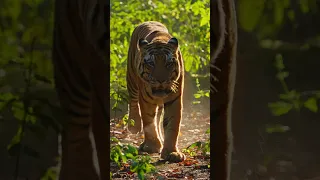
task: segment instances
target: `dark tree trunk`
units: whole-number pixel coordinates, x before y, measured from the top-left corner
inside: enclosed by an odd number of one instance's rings
[[[218,180],[229,180],[230,178],[231,165],[232,143],[231,114],[235,82],[236,68],[237,35],[237,27],[235,9],[235,5],[233,0],[216,0],[211,3],[211,22],[212,20],[211,42],[213,46],[211,52],[212,52],[211,76],[211,83],[212,87],[210,96],[211,100],[210,108],[211,112],[211,144],[212,142],[211,151],[211,164],[212,174],[210,175],[211,179]]]

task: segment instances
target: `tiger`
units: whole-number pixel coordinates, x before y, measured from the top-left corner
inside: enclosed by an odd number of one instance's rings
[[[183,101],[182,103],[184,84],[184,69],[183,58],[179,46],[178,39],[170,35],[165,25],[156,21],[148,21],[140,24],[134,29],[131,38],[128,51],[127,70],[126,77],[129,100],[128,106],[129,112],[129,119],[134,120],[134,125],[128,124],[128,131],[135,134],[141,132],[143,125],[144,139],[143,143],[139,146],[139,150],[148,153],[161,153],[160,157],[169,162],[180,162],[185,160],[185,156],[177,147],[181,121],[182,117]],[[160,122],[162,122],[164,133],[164,137],[162,137],[160,129]],[[163,123],[160,119],[161,115],[164,110]]]
[[[108,35],[109,24],[107,12],[110,4],[103,0],[56,0],[55,4],[52,57],[55,87],[59,100],[61,108],[64,113],[62,121],[61,144],[61,155],[60,168],[58,173],[59,179],[64,180],[74,179],[81,180],[88,180],[109,179],[110,175],[108,171],[109,163],[109,155],[110,149],[108,144],[109,138],[108,124],[109,118],[109,101],[108,94],[109,90],[108,77],[110,64],[104,58],[109,50]]]

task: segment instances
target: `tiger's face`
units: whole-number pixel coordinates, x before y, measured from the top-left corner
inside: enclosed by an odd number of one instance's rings
[[[172,92],[178,92],[178,83],[177,81],[180,76],[180,67],[178,53],[178,41],[176,38],[172,38],[167,42],[152,42],[150,43],[146,40],[140,39],[138,43],[139,44],[140,56],[139,72],[140,78],[150,87],[153,96],[163,98],[167,96]]]

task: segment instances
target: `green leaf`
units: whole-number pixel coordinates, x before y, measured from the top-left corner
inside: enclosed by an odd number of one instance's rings
[[[194,96],[196,99],[201,98],[203,96],[201,94],[197,93],[195,93]]]
[[[194,101],[191,103],[196,104],[200,104],[202,102],[200,101]]]
[[[208,134],[210,134],[210,128],[208,128],[205,133]]]
[[[127,148],[126,153],[130,153],[134,155],[134,156],[138,155],[138,149],[135,147],[131,145],[127,145]]]
[[[12,111],[14,116],[17,120],[21,120],[22,121],[24,117],[25,113],[24,111],[22,102],[15,102],[14,104],[13,102]]]
[[[249,0],[239,0],[238,7],[238,13],[240,26],[246,31],[248,32],[252,32],[257,25],[263,12],[265,4],[265,0],[253,0],[255,1]]]
[[[283,63],[283,58],[281,54],[277,54],[276,57],[275,67],[280,71],[284,69],[285,67]]]
[[[202,16],[200,23],[200,27],[210,23],[210,16],[208,15],[203,17]],[[209,13],[208,12],[208,14],[209,14]]]
[[[145,172],[142,170],[141,169],[138,173],[138,176],[140,180],[144,180],[145,179],[144,176]]]
[[[51,80],[46,77],[39,74],[35,74],[35,76],[34,76],[36,80],[49,84],[52,84]]]
[[[121,155],[121,160],[124,164],[125,163],[127,162],[127,158],[126,155],[122,154]]]
[[[300,8],[301,12],[305,13],[304,14],[309,12],[310,8],[309,10],[309,5],[308,0],[300,0]]]
[[[133,172],[137,172],[138,168],[139,167],[137,162],[134,161],[130,167],[130,171]]]
[[[282,1],[284,8],[288,8],[290,5],[290,0],[284,0]]]
[[[48,168],[45,174],[43,174],[45,175],[41,177],[41,180],[50,180],[57,179],[57,172],[56,167],[51,167],[49,168]]]
[[[11,93],[0,93],[0,100],[7,101],[11,100],[12,99],[16,98],[18,97]]]
[[[274,11],[274,21],[276,25],[281,25],[283,21],[284,12],[284,8],[282,2],[283,1],[275,0],[274,2],[275,4],[273,9]]]
[[[196,147],[200,148],[198,147],[201,147],[201,142],[199,141],[194,143],[192,143],[189,147],[188,145],[187,149],[191,149]]]
[[[129,119],[129,123],[132,127],[133,126],[135,125],[135,121],[133,119]]]
[[[115,142],[116,143],[121,142],[115,137],[111,137],[110,140],[111,142]]]
[[[287,13],[287,15],[291,22],[292,20],[292,23],[295,19],[295,14],[294,10],[289,10]]]
[[[278,80],[283,80],[289,76],[289,72],[283,71],[278,73],[277,74],[276,76]]]
[[[289,103],[281,101],[280,101],[273,103],[269,103],[268,106],[270,109],[273,115],[278,116],[280,116],[288,113],[293,107],[293,105]]]
[[[19,127],[16,133],[12,139],[10,143],[7,147],[7,150],[14,153],[16,151],[14,150],[11,151],[12,148],[18,148],[16,147],[19,143],[20,145],[21,138],[22,132],[23,134],[22,130],[22,126],[19,126]]]
[[[278,97],[283,100],[291,100],[291,101],[295,99],[299,99],[300,97],[300,93],[296,92],[298,91],[292,90],[287,93],[278,95],[280,96]]]
[[[282,124],[277,124],[275,125],[267,125],[266,128],[266,132],[269,133],[281,133],[286,132],[290,130],[290,127],[281,125]]]
[[[304,107],[305,107],[311,111],[313,112],[317,112],[318,110],[317,99],[312,97],[310,98],[306,101],[304,103]]]
[[[131,153],[127,153],[125,154],[128,159],[134,159],[136,157]]]

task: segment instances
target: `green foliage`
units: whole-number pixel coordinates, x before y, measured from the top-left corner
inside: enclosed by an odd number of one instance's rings
[[[193,100],[193,104],[198,104],[202,102],[199,100],[205,97],[207,97],[207,99],[210,95],[210,90],[204,90],[200,89],[200,85],[199,80],[200,79],[196,78],[196,83],[197,91],[194,95],[194,97],[198,100],[194,101]]]
[[[53,78],[51,58],[51,49],[53,29],[53,1],[34,0],[18,1],[13,1],[5,0],[0,2],[0,41],[2,42],[0,46],[0,116],[4,122],[9,121],[17,121],[18,125],[16,133],[12,138],[11,142],[7,145],[7,149],[10,156],[17,156],[17,167],[19,167],[19,156],[26,155],[36,158],[40,158],[39,152],[35,148],[30,146],[23,140],[25,136],[31,135],[37,138],[40,142],[45,140],[46,135],[49,128],[52,128],[59,133],[61,124],[57,119],[61,120],[61,113],[52,82]],[[49,171],[45,174],[44,179],[50,179],[49,176],[55,176]],[[16,168],[16,177],[19,173]]]
[[[282,133],[290,130],[291,129],[287,126],[284,126],[280,124],[276,124],[272,125],[267,125],[266,128],[266,132],[271,134],[272,133]]]
[[[43,176],[42,178],[41,176],[41,180],[53,180],[57,179],[56,177],[58,176],[57,169],[56,167],[52,167],[48,168]]]
[[[133,119],[129,119],[128,116],[130,115],[127,114],[126,113],[122,119],[122,124],[124,125],[131,124],[129,125],[134,126],[134,120]]]
[[[133,173],[137,173],[138,177],[143,180],[146,173],[149,173],[155,170],[155,168],[151,163],[151,159],[149,155],[138,156],[138,149],[133,146],[129,145],[122,144],[117,138],[113,137],[111,137],[111,142],[116,144],[112,146],[110,154],[110,160],[116,163],[120,167],[129,160],[131,161],[130,170]],[[111,178],[112,178],[112,174],[110,173]]]
[[[208,139],[208,140],[204,142],[200,141],[195,142],[190,145],[186,148],[182,150],[184,153],[188,153],[190,156],[194,156],[198,154],[197,153],[199,150],[203,156],[209,156],[210,154],[210,139]],[[206,130],[205,134],[210,134],[210,128]]]
[[[263,12],[264,7],[265,3],[265,0],[258,0],[254,1],[248,0],[240,0],[239,3],[239,23],[243,29],[249,32],[250,32],[256,27]],[[249,13],[243,13],[245,12],[251,12]]]
[[[165,24],[172,35],[179,39],[180,46],[184,59],[185,67],[186,71],[195,74],[205,75],[209,73],[209,69],[208,65],[210,60],[210,15],[209,0],[202,1],[182,0],[142,1],[129,0],[125,1],[116,0],[111,2],[111,14],[110,41],[111,60],[110,65],[110,98],[111,96],[113,110],[117,109],[120,104],[125,104],[127,99],[126,80],[126,74],[127,56],[131,34],[136,26],[141,23],[147,21],[159,21]]]
[[[298,111],[300,111],[301,107],[304,107],[308,109],[313,112],[317,112],[318,110],[317,100],[319,99],[319,92],[315,91],[310,93],[311,92],[298,92],[295,90],[289,90],[285,80],[289,75],[288,71],[284,71],[285,67],[283,61],[282,55],[278,54],[277,53],[276,58],[275,66],[278,71],[276,77],[280,82],[284,91],[284,93],[280,94],[279,97],[280,101],[269,103],[268,106],[270,109],[273,115],[278,116],[286,114],[291,110],[294,109]],[[309,96],[305,101],[305,96]]]
[[[130,171],[133,172],[137,173],[140,180],[141,178],[141,180],[145,179],[144,176],[147,173],[153,172],[155,169],[155,168],[151,163],[150,164],[151,160],[150,156],[141,156],[135,160],[130,167]]]
[[[309,98],[305,101],[303,105],[305,105],[303,106],[313,112],[318,112],[318,110],[317,99],[314,97],[310,97],[312,98]]]
[[[122,145],[119,141],[118,144],[112,147],[110,155],[110,159],[118,164],[119,167],[121,163],[126,163],[128,158],[132,159],[136,156],[138,155],[138,150],[134,147],[130,145]]]
[[[239,0],[238,4],[237,15],[238,13],[240,27],[244,30],[248,32],[255,32],[259,38],[263,39],[264,38],[276,35],[276,34],[282,27],[286,18],[290,20],[294,25],[296,14],[300,13],[304,14],[311,13],[315,13],[319,11],[316,0],[298,0],[299,5],[299,9],[295,8],[294,1],[286,0],[257,0],[253,1],[249,0]]]
[[[285,79],[289,77],[289,72],[285,71],[285,66],[283,62],[283,58],[281,54],[276,54],[276,60],[274,65],[278,72],[277,71],[276,77],[280,82],[282,86],[284,93],[279,94],[279,101],[270,103],[269,102],[268,106],[274,116],[279,116],[284,115],[288,113],[292,110],[300,111],[300,109],[304,107],[314,113],[318,112],[318,101],[320,98],[320,91],[315,91],[299,92],[295,90],[290,90],[285,80]],[[266,131],[269,133],[280,132],[285,132],[289,130],[289,127],[280,125],[279,123],[275,125],[267,125]]]

